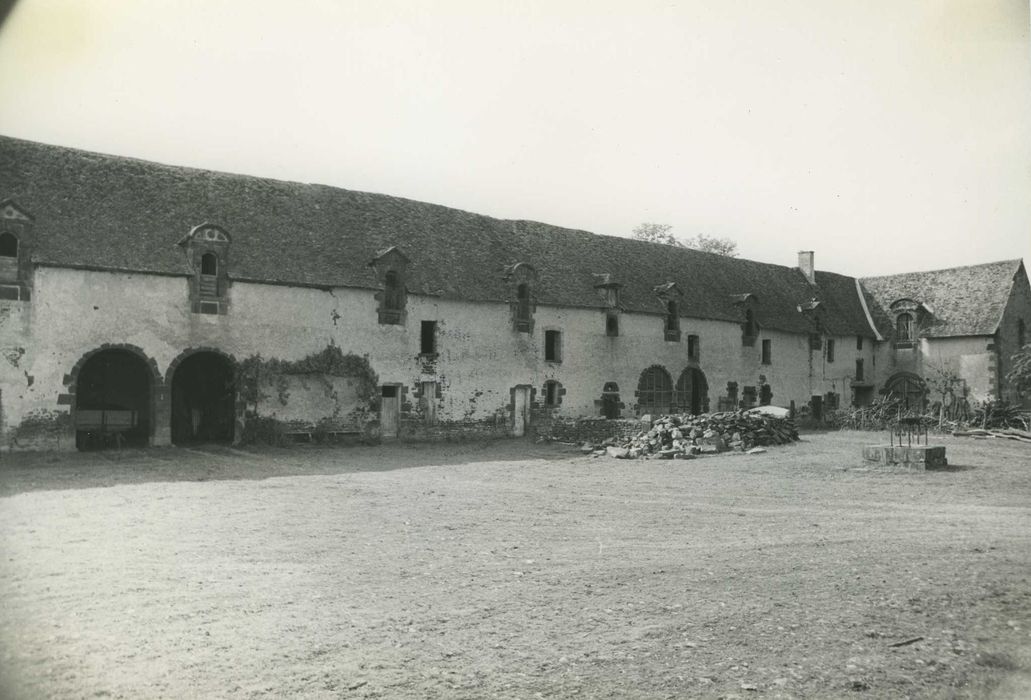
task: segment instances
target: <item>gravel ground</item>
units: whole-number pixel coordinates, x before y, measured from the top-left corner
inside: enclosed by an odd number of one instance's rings
[[[871,435],[831,432],[758,455],[726,455],[689,461],[624,461],[586,458],[568,447],[513,441],[484,444],[242,450],[211,447],[62,455],[4,455],[0,463],[0,696],[7,698],[273,698],[798,697],[1031,698],[1031,445],[946,438],[951,468],[939,471],[896,471],[864,465],[858,454]]]

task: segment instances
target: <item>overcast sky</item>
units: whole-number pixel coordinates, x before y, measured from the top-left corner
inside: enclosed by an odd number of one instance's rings
[[[817,268],[862,276],[1023,257],[1031,263],[1031,50],[1028,0],[688,0],[665,2],[439,0],[432,2],[294,0],[19,0],[0,31],[0,134],[171,163],[388,193],[505,218],[531,219],[611,235],[627,235],[638,222],[668,223],[682,237],[702,233],[733,238],[743,257],[793,266],[798,249],[815,249]]]

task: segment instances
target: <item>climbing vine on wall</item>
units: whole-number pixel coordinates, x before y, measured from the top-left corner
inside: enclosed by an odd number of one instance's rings
[[[258,353],[238,362],[236,370],[236,383],[238,395],[246,410],[254,411],[260,401],[270,399],[270,395],[263,393],[263,387],[273,387],[280,405],[286,405],[289,397],[287,375],[325,375],[346,377],[355,381],[356,393],[360,400],[371,403],[375,401],[379,379],[366,356],[360,356],[350,353],[344,354],[337,344],[331,343],[322,350],[300,359],[292,361],[275,358],[264,358]]]

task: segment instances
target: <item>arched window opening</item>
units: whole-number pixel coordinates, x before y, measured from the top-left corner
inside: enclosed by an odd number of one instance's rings
[[[205,253],[201,259],[201,274],[205,275],[216,276],[218,272],[218,263],[217,256],[213,253]]]
[[[897,317],[896,328],[896,340],[900,342],[913,341],[913,319],[911,314],[907,313],[902,313]]]
[[[642,374],[639,381],[637,393],[639,413],[669,413],[672,404],[673,396],[673,389],[672,380],[668,372],[662,367],[657,365],[648,368]]]
[[[4,233],[0,235],[0,257],[18,258],[18,239],[13,233]]]

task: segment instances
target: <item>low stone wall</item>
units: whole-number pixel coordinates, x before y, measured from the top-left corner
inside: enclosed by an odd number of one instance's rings
[[[452,441],[498,439],[510,436],[510,426],[507,420],[492,418],[481,420],[455,421],[439,421],[432,425],[428,425],[420,419],[402,419],[398,438],[403,441]]]
[[[596,445],[601,443],[610,438],[624,440],[637,435],[643,428],[643,424],[639,420],[607,419],[599,417],[577,418],[567,418],[553,417],[547,424],[538,426],[537,435],[542,438],[565,442],[578,443],[589,442]]]

